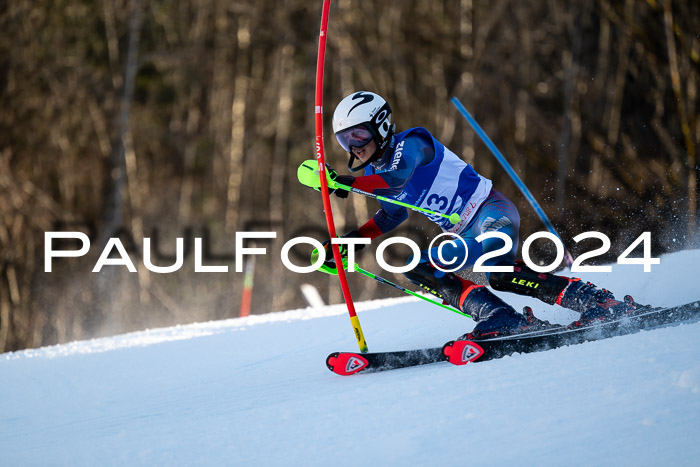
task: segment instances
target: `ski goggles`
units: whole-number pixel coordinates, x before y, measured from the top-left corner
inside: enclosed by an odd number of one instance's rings
[[[373,140],[374,134],[368,127],[363,124],[363,125],[353,127],[337,132],[335,135],[339,143],[345,151],[350,152],[352,147],[361,148]]]

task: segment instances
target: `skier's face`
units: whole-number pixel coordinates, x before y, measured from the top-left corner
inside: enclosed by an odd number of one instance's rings
[[[361,162],[365,162],[374,154],[377,149],[376,141],[372,140],[364,146],[359,148],[352,146],[352,152]]]

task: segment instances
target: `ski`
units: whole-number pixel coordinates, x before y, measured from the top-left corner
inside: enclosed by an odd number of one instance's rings
[[[396,369],[446,361],[458,365],[501,358],[516,353],[528,353],[544,351],[561,347],[654,329],[669,325],[700,320],[700,300],[683,305],[668,307],[639,309],[636,314],[615,320],[594,322],[583,326],[554,326],[550,328],[508,336],[474,339],[470,339],[465,335],[440,347],[414,350],[368,353],[334,352],[327,357],[326,365],[334,373],[345,376],[362,372],[366,373]]]
[[[326,360],[326,364],[331,371],[344,376],[355,374],[361,371],[365,373],[395,369],[439,362],[445,360],[442,347],[434,348],[412,350],[369,353],[335,352],[329,355]]]

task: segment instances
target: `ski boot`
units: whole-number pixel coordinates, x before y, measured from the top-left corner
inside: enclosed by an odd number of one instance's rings
[[[613,319],[635,312],[639,307],[631,298],[623,302],[617,301],[612,293],[605,289],[600,289],[591,283],[582,281],[577,278],[571,278],[545,273],[538,273],[530,269],[523,263],[519,261],[514,266],[514,272],[501,272],[491,273],[489,279],[491,286],[496,290],[508,291],[536,298],[548,304],[557,304],[561,306],[581,313],[583,319],[587,321],[599,319]]]
[[[464,296],[459,309],[471,316],[477,323],[473,330],[469,334],[471,338],[493,337],[517,334],[528,330],[532,325],[525,316],[520,314],[484,286],[473,286],[474,288]]]
[[[533,311],[531,307],[525,306],[523,309],[523,315],[529,323],[528,331],[535,331],[547,329],[560,326],[552,324],[548,321],[540,319],[535,316]]]
[[[569,327],[578,327],[588,325],[597,322],[611,321],[633,315],[641,309],[646,308],[636,303],[632,297],[627,295],[622,303],[612,298],[608,298],[592,306],[583,312],[578,320],[572,323]]]
[[[478,323],[470,334],[472,338],[478,337],[515,334],[528,328],[530,324],[524,316],[518,313],[509,305],[496,296],[486,287],[461,278],[453,273],[448,273],[436,269],[427,263],[421,263],[411,271],[404,273],[408,280],[442,299],[448,304],[470,316]]]

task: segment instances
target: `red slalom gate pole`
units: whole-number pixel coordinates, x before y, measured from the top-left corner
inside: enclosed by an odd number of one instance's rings
[[[330,238],[335,239],[337,235],[333,219],[326,172],[323,139],[323,80],[328,21],[331,0],[324,0],[321,21],[316,76],[315,99],[315,113],[316,157],[318,164],[325,218]],[[337,267],[338,275],[344,299],[347,305],[351,323],[361,352],[367,352],[368,348],[354,306],[349,288],[345,271],[342,267],[343,262],[338,245],[331,243],[331,248],[336,265],[342,265]]]
[[[255,256],[251,255],[247,260],[245,268],[242,294],[239,317],[245,317],[250,315],[255,267]]]

